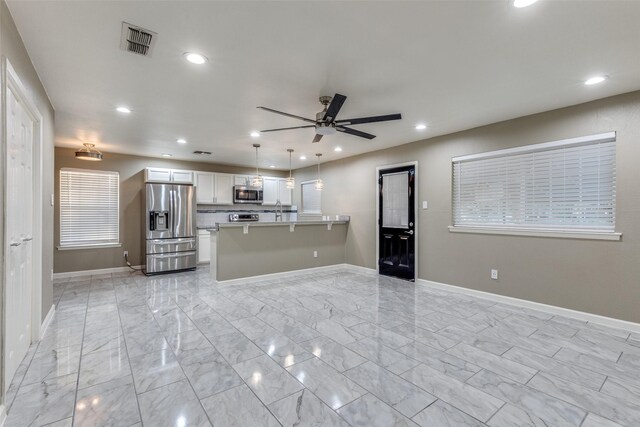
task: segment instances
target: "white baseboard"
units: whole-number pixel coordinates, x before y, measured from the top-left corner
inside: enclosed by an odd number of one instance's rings
[[[273,273],[234,279],[230,279],[221,281],[215,281],[219,284],[228,284],[243,283],[287,277],[298,274],[310,273],[328,271],[338,268],[344,268],[351,269],[351,267],[356,267],[349,264],[334,264],[329,266],[314,267],[296,270],[291,270],[283,272]]]
[[[343,266],[353,271],[368,274],[372,274],[377,275],[378,273],[376,269],[360,266],[352,264],[343,264]]]
[[[497,302],[535,310],[554,315],[557,315],[600,325],[632,332],[640,333],[640,324],[628,321],[570,309],[501,295],[432,281],[417,278],[416,283],[426,286],[447,291],[468,295]]]
[[[6,420],[7,416],[6,410],[4,405],[0,405],[0,427],[3,427]]]
[[[55,304],[52,304],[52,305],[47,315],[43,321],[42,320],[42,324],[40,328],[40,338],[41,340],[44,336],[55,315]]]
[[[85,276],[126,272],[132,270],[126,266],[124,267],[120,267],[100,269],[90,270],[75,271],[67,272],[54,273],[53,278],[56,279],[60,279],[76,277]],[[137,269],[146,267],[144,265],[132,266]]]

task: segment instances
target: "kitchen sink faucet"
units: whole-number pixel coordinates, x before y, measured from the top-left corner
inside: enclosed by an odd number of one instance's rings
[[[275,208],[275,222],[277,222],[280,220],[281,223],[283,220],[283,209],[282,204],[279,199],[276,203]],[[279,208],[279,213],[278,210],[278,206]]]

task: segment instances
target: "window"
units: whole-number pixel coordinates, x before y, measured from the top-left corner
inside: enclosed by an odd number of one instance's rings
[[[316,180],[305,182],[301,183],[302,201],[302,214],[321,214],[321,190],[317,190],[315,187]]]
[[[616,179],[616,165],[615,132],[459,157],[453,159],[453,230],[466,228],[508,230],[566,231],[592,233],[615,233]]]
[[[88,246],[111,246],[119,244],[119,174],[115,172],[62,168],[60,172],[60,248],[68,248]]]

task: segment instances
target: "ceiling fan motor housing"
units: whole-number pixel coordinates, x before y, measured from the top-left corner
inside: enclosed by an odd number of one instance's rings
[[[323,135],[323,136],[335,134],[336,132],[336,127],[335,123],[319,122],[318,124],[317,122],[315,129],[317,134]]]

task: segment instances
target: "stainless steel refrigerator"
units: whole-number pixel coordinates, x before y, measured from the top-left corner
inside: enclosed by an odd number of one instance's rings
[[[196,205],[195,188],[191,185],[151,183],[146,183],[146,209],[145,213],[146,223],[146,274],[153,274],[192,269],[196,269],[197,256]]]

